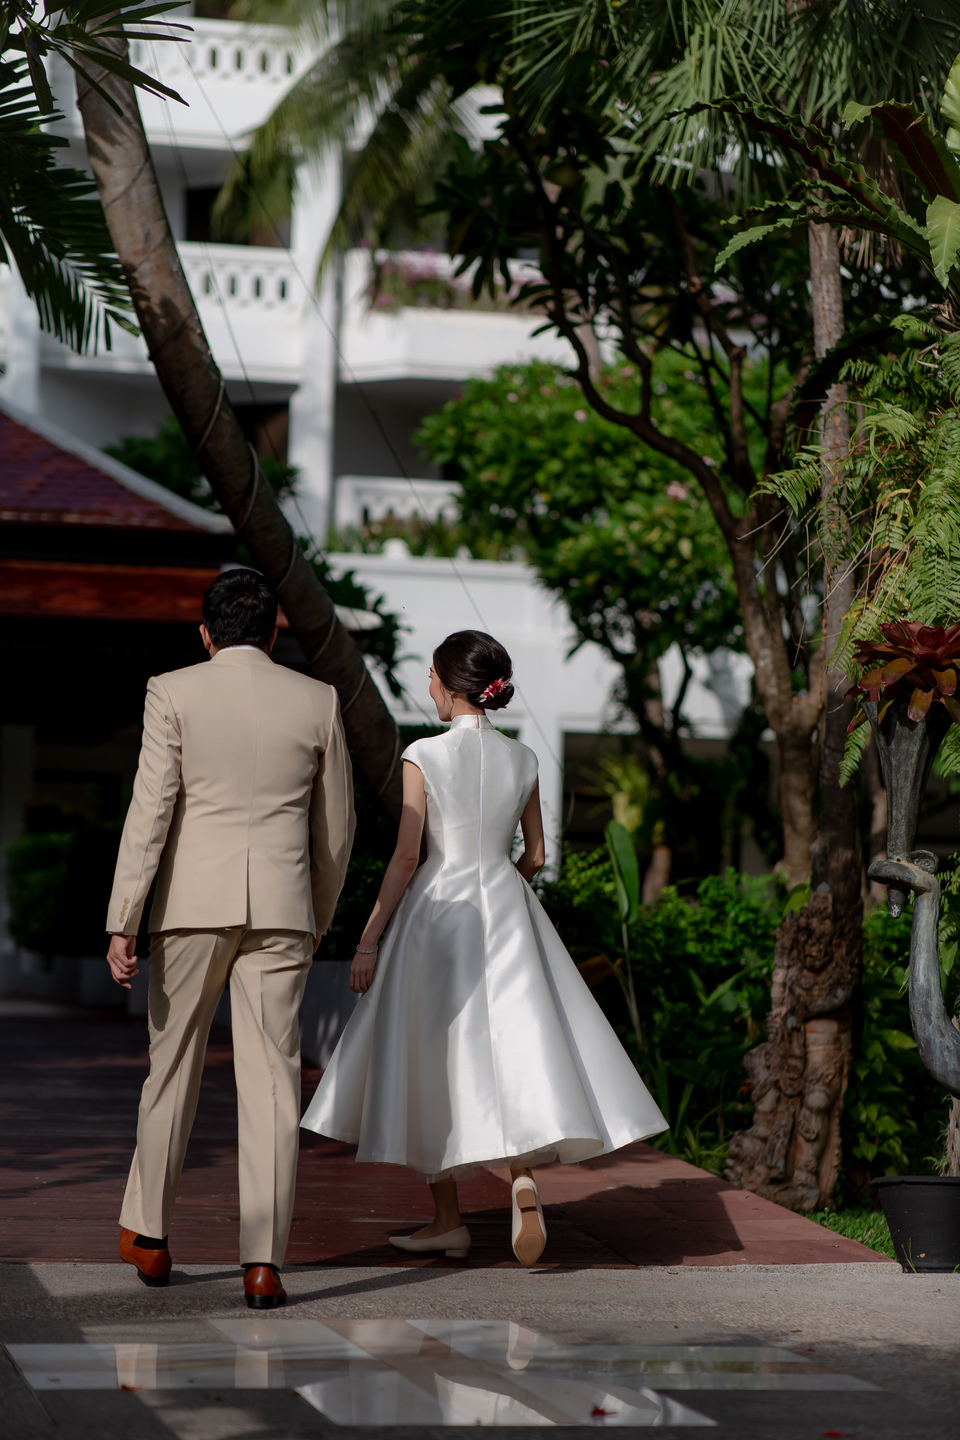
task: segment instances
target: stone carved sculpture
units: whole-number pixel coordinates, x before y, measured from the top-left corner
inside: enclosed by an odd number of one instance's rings
[[[755,1104],[754,1124],[732,1137],[726,1174],[727,1178],[789,1208],[806,1212],[817,1209],[835,1185],[839,1154],[839,1101],[846,1089],[850,1066],[852,1016],[844,1002],[856,981],[849,962],[852,948],[843,932],[845,916],[836,913],[832,894],[814,893],[805,909],[787,915],[778,930],[767,1040],[749,1053],[745,1060]]]
[[[859,980],[858,948],[850,943],[849,926],[859,924],[859,908],[823,886],[801,911],[786,915],[778,932],[766,1040],[744,1058],[756,1111],[751,1126],[732,1137],[725,1178],[799,1212],[818,1210],[833,1189],[840,1160],[840,1104],[847,1087],[851,1061],[852,998]],[[936,929],[939,912],[939,885],[934,876],[936,857],[913,851],[920,806],[935,755],[952,719],[942,705],[932,705],[922,720],[908,718],[908,697],[886,704],[879,724],[877,703],[864,703],[878,748],[887,797],[887,855],[894,858],[871,864],[869,877],[887,885],[890,913],[900,915],[910,889],[916,892],[911,964],[911,1019],[926,1068],[953,1094],[960,1095],[946,1076],[960,1077],[960,1033],[948,1022],[940,990]],[[960,1166],[960,1139],[954,1145]]]

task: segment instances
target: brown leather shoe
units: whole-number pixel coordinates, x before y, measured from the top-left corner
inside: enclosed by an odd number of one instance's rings
[[[122,1229],[119,1245],[121,1259],[136,1266],[138,1275],[143,1283],[151,1287],[162,1287],[168,1285],[172,1263],[169,1250],[166,1245],[156,1248],[149,1248],[140,1243],[146,1238],[129,1229]]]
[[[247,1306],[254,1309],[270,1309],[279,1307],[286,1303],[287,1296],[281,1281],[278,1269],[270,1264],[255,1264],[245,1267],[244,1280],[244,1290]]]

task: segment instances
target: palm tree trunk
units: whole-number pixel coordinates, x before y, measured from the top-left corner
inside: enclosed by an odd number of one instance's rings
[[[787,916],[778,932],[767,1040],[746,1057],[756,1111],[753,1125],[732,1142],[728,1177],[792,1209],[808,1212],[822,1208],[831,1198],[840,1165],[840,1124],[851,1059],[852,1002],[862,974],[862,852],[855,786],[839,786],[838,772],[853,702],[842,698],[847,680],[832,664],[842,622],[854,600],[855,584],[852,568],[835,558],[836,541],[843,518],[839,500],[850,437],[846,387],[837,385],[829,391],[821,415],[824,582],[823,639],[823,703],[820,713],[820,826],[813,849],[810,903]],[[815,352],[821,358],[843,335],[843,312],[838,240],[832,227],[810,225],[809,240]]]
[[[90,160],[114,245],[124,270],[138,318],[156,374],[219,503],[280,600],[313,675],[337,688],[350,749],[390,812],[399,816],[402,794],[399,758],[399,732],[361,655],[337,617],[332,600],[315,575],[260,469],[226,396],[223,378],[211,353],[169,227],[133,86],[101,71],[96,79],[124,111],[120,116],[78,75],[77,96]]]

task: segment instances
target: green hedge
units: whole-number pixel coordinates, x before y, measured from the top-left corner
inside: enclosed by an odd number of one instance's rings
[[[668,886],[655,907],[643,907],[629,932],[645,1043],[639,1052],[628,1025],[621,992],[615,978],[602,979],[605,960],[616,963],[621,953],[612,871],[606,853],[566,854],[558,880],[540,886],[542,902],[578,963],[673,1128],[652,1143],[720,1173],[732,1131],[749,1124],[753,1113],[742,1058],[762,1038],[769,1005],[775,934],[787,895],[776,877],[748,877],[733,872],[705,878],[688,897]],[[844,1162],[838,1196],[870,1203],[869,1179],[880,1173],[934,1173],[941,1157],[949,1099],[924,1072],[910,1030],[906,985],[910,915],[893,920],[882,907],[868,914],[864,927],[864,981],[854,1020],[854,1058],[843,1123]]]
[[[121,825],[82,820],[65,820],[62,829],[27,834],[6,848],[7,896],[9,906],[8,931],[19,945],[42,954],[86,956],[102,954],[106,948],[105,921],[111,879],[116,860]]]

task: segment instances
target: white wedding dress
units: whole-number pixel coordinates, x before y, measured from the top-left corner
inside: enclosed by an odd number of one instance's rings
[[[426,795],[427,859],[413,877],[385,933],[373,982],[352,1015],[301,1124],[307,1128],[358,1146],[357,1161],[404,1165],[435,1179],[460,1177],[487,1164],[572,1162],[605,1153],[668,1127],[532,891],[509,859],[520,816],[537,780],[537,758],[529,748],[500,734],[484,716],[456,717],[446,734],[413,742],[402,756],[422,770]]]

